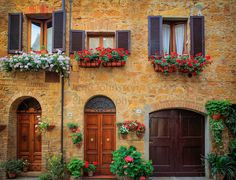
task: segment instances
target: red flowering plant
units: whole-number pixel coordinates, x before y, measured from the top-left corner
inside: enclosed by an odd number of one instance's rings
[[[139,123],[140,122],[134,121],[130,121],[126,120],[128,121],[124,121],[124,125],[129,131],[133,132],[137,130]]]
[[[178,64],[179,70],[179,72],[185,73],[189,73],[189,75],[195,76],[200,74],[206,66],[210,64],[211,63],[210,58],[210,56],[202,56],[202,53],[197,53],[195,57],[185,54],[181,56],[176,60]]]
[[[136,131],[136,133],[137,137],[143,138],[142,137],[144,136],[146,128],[144,124],[141,123],[140,122]]]
[[[85,50],[79,51],[74,53],[75,57],[75,58],[78,62],[87,63],[99,63],[100,65],[101,61],[99,58],[99,53],[98,51],[94,51],[92,48],[89,50]]]
[[[85,161],[84,166],[84,172],[95,172],[96,170],[97,162],[94,162],[90,163],[87,161]]]
[[[129,52],[128,50],[124,50],[123,48],[102,48],[99,47],[95,49],[99,52],[99,55],[102,61],[103,62],[107,63],[108,62],[125,62],[127,60]]]

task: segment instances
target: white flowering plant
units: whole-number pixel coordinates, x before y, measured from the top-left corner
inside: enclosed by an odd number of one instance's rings
[[[60,73],[63,75],[69,74],[70,70],[70,58],[64,54],[63,55],[62,51],[58,50],[58,52],[53,54],[52,53],[46,54],[37,54],[33,52],[27,53],[19,52],[19,54],[13,56],[0,58],[0,69],[7,72],[16,71],[37,71],[42,70]]]

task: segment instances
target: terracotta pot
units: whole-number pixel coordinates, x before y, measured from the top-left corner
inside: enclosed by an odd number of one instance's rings
[[[71,128],[72,129],[70,129],[72,133],[73,131],[73,133],[77,131],[77,128]]]
[[[49,131],[53,130],[55,127],[55,125],[48,125],[50,126],[46,129]]]
[[[3,131],[6,127],[6,125],[0,125],[0,132]]]
[[[93,171],[88,171],[88,176],[91,177],[95,174],[94,173]]]
[[[141,176],[140,179],[141,180],[146,180],[147,178],[145,176]]]
[[[100,66],[100,62],[79,62],[79,66],[81,67],[88,68],[95,68]]]
[[[224,176],[220,174],[218,174],[214,176],[213,179],[216,180],[223,180],[224,178]]]
[[[141,139],[144,137],[144,133],[138,134],[140,133],[136,133],[136,136]]]
[[[15,179],[17,175],[16,173],[11,172],[7,172],[7,175],[9,179]]]
[[[122,61],[118,62],[104,62],[102,63],[104,67],[120,67],[125,66],[126,62],[125,61]]]
[[[218,114],[213,114],[212,117],[212,119],[217,120],[221,119],[221,114],[217,113]]]
[[[124,176],[124,178],[122,179],[127,180],[133,180],[134,178],[128,176]]]

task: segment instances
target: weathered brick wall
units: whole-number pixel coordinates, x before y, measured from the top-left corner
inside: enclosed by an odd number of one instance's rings
[[[185,76],[174,74],[167,76],[155,73],[151,64],[147,61],[148,55],[148,26],[147,15],[153,15],[189,17],[191,10],[194,5],[194,1],[150,0],[143,1],[133,0],[73,0],[72,13],[72,29],[78,30],[97,31],[131,30],[131,54],[128,59],[127,65],[123,68],[110,68],[88,69],[79,68],[74,60],[72,60],[73,68],[70,77],[65,83],[65,123],[73,121],[79,123],[83,129],[84,119],[84,105],[90,97],[97,95],[105,95],[111,98],[115,102],[117,109],[117,122],[129,119],[136,119],[143,122],[145,117],[149,113],[146,109],[158,110],[167,107],[182,107],[191,109],[195,111],[204,112],[204,105],[207,100],[214,99],[227,99],[236,104],[236,86],[235,77],[236,73],[235,69],[236,65],[236,45],[235,28],[236,14],[235,12],[236,0],[212,0],[202,1],[204,5],[203,13],[205,20],[206,53],[212,56],[213,63],[205,69],[201,76],[189,78]],[[51,145],[51,150],[60,151],[60,83],[54,84],[44,83],[44,72],[38,73],[17,73],[13,74],[3,73],[0,74],[0,123],[4,123],[8,124],[9,120],[10,107],[14,101],[22,96],[33,96],[41,103],[43,115],[56,124],[56,128],[50,133]],[[0,19],[0,55],[6,55],[7,49],[7,14],[10,12],[30,12],[34,6],[44,5],[48,6],[49,10],[56,9],[60,9],[61,1],[57,0],[34,0],[30,1],[26,0],[11,0],[7,1],[1,0],[0,5],[1,18]],[[67,129],[65,127],[65,150],[67,159],[72,156],[78,156],[83,157],[83,147],[79,149],[72,145]],[[0,147],[1,157],[6,157],[6,153],[8,137],[11,137],[9,127],[0,133],[1,139]],[[121,145],[133,145],[137,146],[139,150],[144,151],[144,141],[132,141],[120,140],[117,134],[117,147]],[[27,32],[26,24],[27,20],[25,16],[24,26],[23,43],[25,50],[27,47]],[[66,7],[67,9],[67,28],[69,20],[69,5],[67,1]],[[142,114],[137,114],[133,111],[138,108],[143,110]],[[47,143],[44,141],[43,146],[45,155],[47,151]],[[67,50],[69,45],[67,32]],[[197,11],[193,10],[196,16]]]

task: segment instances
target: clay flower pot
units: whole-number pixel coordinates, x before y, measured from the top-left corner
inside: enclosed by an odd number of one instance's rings
[[[88,176],[91,177],[95,174],[94,173],[93,171],[88,171]]]
[[[213,178],[215,180],[223,180],[224,178],[224,176],[220,174],[216,174]]]
[[[53,130],[55,127],[55,125],[48,125],[50,126],[46,129],[49,131]]]
[[[7,172],[7,175],[9,179],[15,179],[17,175],[16,173],[12,172]]]
[[[73,131],[73,133],[77,131],[77,128],[71,128],[72,129],[70,129],[72,133]]]
[[[100,62],[96,61],[97,62],[81,62],[80,60],[79,65],[79,67],[90,68],[96,68],[100,66]]]
[[[218,114],[213,114],[212,117],[212,119],[217,120],[221,119],[221,114],[217,113]]]
[[[145,176],[141,176],[140,179],[141,180],[146,180],[147,178]]]

